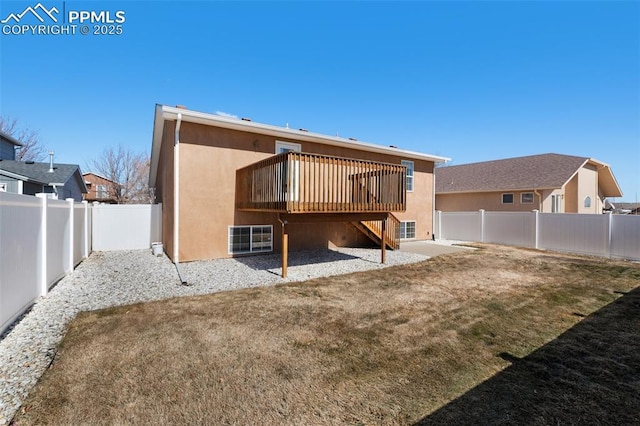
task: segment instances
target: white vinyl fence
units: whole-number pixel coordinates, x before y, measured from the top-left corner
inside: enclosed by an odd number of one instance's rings
[[[46,198],[44,194],[38,197],[0,192],[0,334],[18,317],[30,307],[38,297],[46,294],[56,282],[67,274],[94,250],[114,250],[150,248],[152,242],[161,241],[161,205],[91,205],[85,202],[75,204],[71,198],[65,201]]]
[[[536,211],[528,212],[488,212],[481,210],[477,212],[436,212],[434,233],[437,239],[444,239],[492,243],[527,247],[634,260],[640,260],[640,216],[635,215],[540,213]]]
[[[0,333],[30,306],[38,296],[44,295],[58,280],[71,271],[82,259],[87,257],[91,250],[89,232],[90,206],[86,203],[76,203],[71,199],[66,201],[8,193],[0,191]]]
[[[162,242],[162,204],[147,205],[94,205],[93,210],[93,250],[102,251],[149,248],[152,242]]]

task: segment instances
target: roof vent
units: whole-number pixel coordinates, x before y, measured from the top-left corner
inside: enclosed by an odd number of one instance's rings
[[[357,141],[357,138],[349,137],[349,140],[353,141]]]
[[[175,106],[177,107],[175,108],[182,109],[186,109],[184,110],[188,109],[185,105],[181,105],[179,104]]]
[[[304,132],[308,132],[308,129],[300,128],[299,130]]]
[[[242,117],[241,120],[244,121],[250,122],[252,121],[251,119],[246,117]]]
[[[34,161],[30,160],[25,162],[27,164],[34,164]]]
[[[55,155],[54,151],[49,151],[50,161],[50,167],[48,172],[51,173],[55,172],[54,171],[53,163],[54,155]]]
[[[390,148],[396,148],[397,150],[398,147],[394,145],[389,145]]]

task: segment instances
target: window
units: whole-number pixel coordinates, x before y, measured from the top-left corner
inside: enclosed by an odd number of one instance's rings
[[[560,213],[561,211],[561,195],[552,195],[551,198],[551,209],[552,213]]]
[[[591,198],[588,196],[587,196],[584,201],[584,207],[586,208],[590,208],[591,206]]]
[[[256,226],[229,226],[229,254],[253,253],[262,252],[268,252],[272,251],[272,241],[273,227],[270,225],[260,225]]]
[[[521,193],[521,204],[532,204],[534,201],[534,194],[532,193]]]
[[[400,238],[403,239],[407,239],[416,238],[416,222],[414,221],[402,221],[400,224]]]
[[[300,169],[300,160],[295,160],[289,163],[283,162],[281,165],[279,172],[277,170],[277,178],[282,191],[285,194],[288,201],[299,201]],[[280,154],[288,152],[301,152],[301,145],[297,143],[286,142],[280,141],[276,141],[276,154]],[[291,183],[289,180],[289,169],[292,173],[292,178]]]
[[[513,204],[514,200],[514,194],[512,193],[503,193],[502,196],[502,204]]]
[[[279,154],[292,151],[297,152],[301,152],[301,144],[289,142],[280,141],[276,141],[276,145],[275,154]]]
[[[402,165],[407,167],[406,186],[406,190],[409,191],[413,191],[414,168],[414,161],[402,160],[401,163]]]
[[[108,190],[107,185],[97,185],[96,188],[96,198],[101,199],[108,198]]]

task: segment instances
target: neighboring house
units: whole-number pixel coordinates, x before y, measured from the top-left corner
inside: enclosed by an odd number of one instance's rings
[[[3,132],[0,132],[0,160],[15,160],[15,154],[16,148],[23,145],[18,140],[7,134]]]
[[[379,245],[384,240],[390,249],[396,247],[400,239],[432,239],[433,174],[434,164],[446,162],[446,158],[348,139],[252,122],[248,120],[192,111],[183,108],[156,105],[149,182],[163,208],[163,243],[168,256],[175,262],[228,257],[282,250],[284,259],[287,250],[368,244],[374,241]]]
[[[118,203],[114,195],[115,186],[116,182],[93,172],[89,172],[82,175],[85,184],[87,188],[87,193],[82,195],[85,201],[94,202],[109,203],[111,204]]]
[[[2,159],[0,163],[0,191],[29,195],[34,195],[38,193],[51,193],[53,198],[62,199],[72,198],[76,201],[82,201],[82,194],[87,191],[78,165],[65,164],[41,163],[29,161],[25,162]]]
[[[445,211],[476,211],[482,209],[489,211],[527,211],[536,209],[542,212],[577,213],[603,213],[605,198],[622,196],[621,190],[609,166],[595,159],[550,153],[545,154],[436,168],[436,210]]]
[[[614,214],[625,214],[640,215],[640,203],[620,202],[610,203],[612,202],[607,201],[605,208],[606,211],[610,211]]]

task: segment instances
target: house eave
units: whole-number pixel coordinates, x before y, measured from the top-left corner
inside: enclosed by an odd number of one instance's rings
[[[437,191],[436,195],[462,194],[492,193],[497,193],[520,192],[529,192],[549,190],[554,190],[561,189],[561,187],[540,187],[536,188],[526,187],[520,188],[510,188],[496,189],[474,190],[452,191]]]
[[[46,185],[46,183],[30,178],[30,177],[14,173],[4,170],[0,169],[0,175],[3,175],[11,178],[20,180],[25,182],[34,183],[42,185]]]
[[[4,138],[6,140],[16,146],[24,146],[23,143],[22,143],[15,138],[8,134],[3,132],[0,132],[0,137]]]

